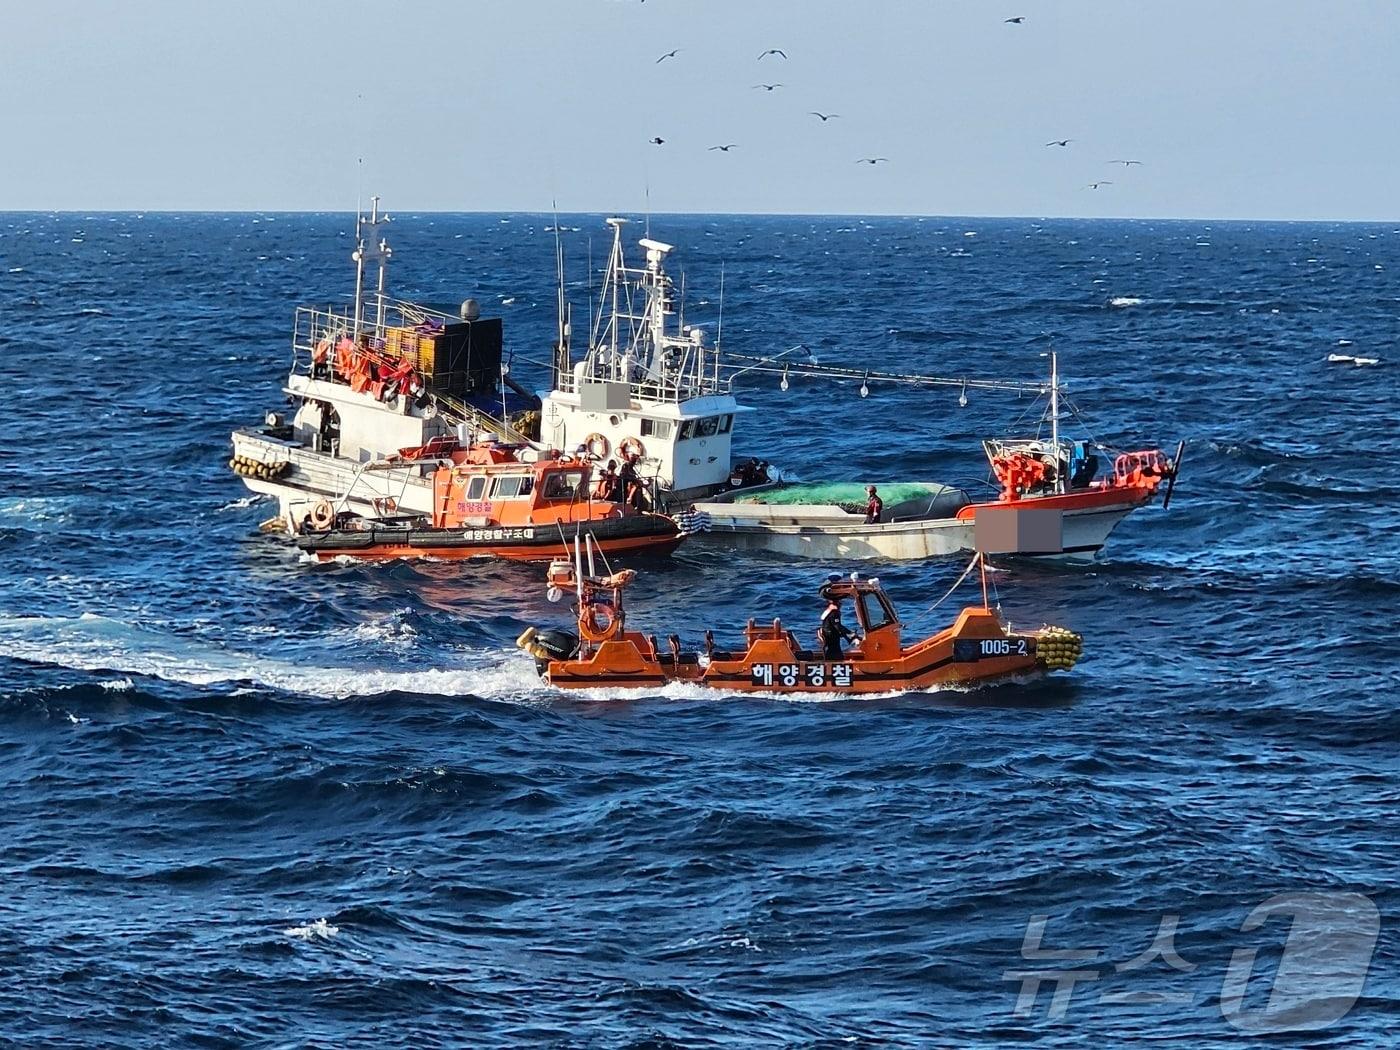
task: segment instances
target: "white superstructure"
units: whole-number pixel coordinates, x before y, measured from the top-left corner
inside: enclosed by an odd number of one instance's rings
[[[567,324],[561,320],[561,338],[555,354],[553,390],[542,391],[541,442],[566,451],[584,447],[604,461],[638,451],[642,476],[655,479],[662,503],[670,505],[724,488],[731,472],[731,440],[737,414],[750,411],[736,403],[727,378],[722,378],[719,346],[706,346],[704,329],[670,324],[679,311],[674,284],[665,271],[665,261],[674,246],[647,238],[638,241],[647,261],[642,269],[626,265],[621,234],[626,219],[608,218],[614,236],[599,311],[592,327],[588,349],[579,362],[570,360]]]

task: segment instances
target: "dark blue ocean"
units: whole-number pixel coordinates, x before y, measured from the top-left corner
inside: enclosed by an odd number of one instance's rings
[[[1036,380],[1053,347],[1094,436],[1124,447],[1189,442],[1175,501],[1130,516],[1094,566],[1006,563],[994,577],[1006,614],[1022,623],[1060,622],[1084,634],[1086,658],[1070,676],[993,689],[829,703],[717,697],[696,691],[570,696],[545,690],[511,642],[527,624],[560,622],[535,565],[312,566],[256,526],[270,514],[227,468],[229,431],[281,406],[294,305],[348,298],[352,220],[341,214],[0,214],[0,336],[7,409],[0,417],[0,1042],[30,1046],[726,1046],[1219,1045],[1258,1030],[1269,1045],[1349,1046],[1390,1043],[1400,1012],[1400,852],[1396,843],[1400,573],[1400,228],[1388,225],[653,216],[651,235],[676,244],[692,323],[722,319],[727,349],[762,354],[803,342],[830,364]],[[1011,397],[913,389],[748,378],[736,447],[808,479],[969,481],[984,477],[979,438],[1008,432],[1030,406]],[[396,294],[451,306],[470,294],[504,317],[514,376],[539,379],[553,333],[553,219],[541,215],[398,215],[390,229]],[[757,617],[816,618],[823,566],[692,548],[648,569],[632,593],[633,623],[691,639]],[[563,217],[571,297],[581,319],[608,241],[600,215]],[[915,615],[948,587],[960,561],[880,569],[896,602]],[[1374,368],[1326,363],[1329,352],[1381,358]]]

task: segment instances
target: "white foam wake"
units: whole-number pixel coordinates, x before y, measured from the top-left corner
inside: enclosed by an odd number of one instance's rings
[[[742,698],[818,704],[852,699],[850,695],[837,692],[805,693],[737,693],[691,683],[671,683],[662,687],[606,687],[572,690],[553,689],[540,681],[531,659],[518,651],[487,650],[453,656],[471,661],[471,666],[388,671],[371,667],[310,666],[280,658],[236,651],[213,644],[143,628],[92,613],[75,617],[0,617],[0,646],[9,657],[73,670],[141,676],[201,687],[221,686],[260,687],[296,695],[337,699],[398,693],[475,697],[502,702],[533,705],[563,699],[598,702],[634,701],[645,698],[696,701]],[[129,677],[101,683],[105,690],[131,689]],[[898,689],[886,693],[862,695],[861,699],[889,699],[906,692]],[[956,686],[920,690],[924,692],[962,691]]]
[[[22,526],[69,521],[76,497],[51,497],[28,496],[0,498],[0,526],[5,524]]]
[[[240,509],[244,509],[270,498],[269,496],[261,493],[255,493],[233,500],[219,507],[217,511],[224,512]]]
[[[1109,306],[1116,308],[1123,308],[1141,305],[1144,301],[1141,297],[1121,296],[1110,299]]]
[[[287,936],[307,941],[318,940],[329,940],[339,933],[338,927],[321,918],[307,924],[287,928],[282,932]]]
[[[82,671],[144,676],[196,686],[254,685],[294,694],[335,698],[402,692],[450,696],[471,694],[491,698],[525,700],[538,699],[539,683],[528,660],[515,653],[506,662],[498,652],[480,654],[490,661],[474,667],[427,668],[416,670],[387,670],[370,667],[313,666],[265,655],[241,652],[208,643],[138,627],[106,617],[85,613],[79,617],[0,617],[0,645],[9,657]]]

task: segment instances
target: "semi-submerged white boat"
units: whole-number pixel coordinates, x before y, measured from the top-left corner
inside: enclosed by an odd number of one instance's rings
[[[695,504],[695,511],[708,517],[708,530],[700,534],[702,542],[824,560],[917,560],[977,550],[987,553],[1062,557],[1075,560],[1090,560],[1103,548],[1113,530],[1132,510],[1150,503],[1163,481],[1170,485],[1175,465],[1150,453],[1142,453],[1123,468],[1080,489],[1056,493],[1047,491],[1009,500],[973,502],[965,491],[933,483],[907,483],[879,486],[882,494],[893,489],[905,498],[887,510],[879,523],[867,523],[864,508],[843,497],[864,496],[861,484],[776,485]]]
[[[999,490],[995,499],[976,501],[964,489],[927,481],[877,485],[885,508],[877,521],[868,520],[866,486],[859,483],[774,484],[720,495],[695,505],[694,512],[705,516],[709,530],[700,534],[711,543],[825,560],[917,560],[968,551],[1087,560],[1099,553],[1118,524],[1134,510],[1151,502],[1165,484],[1164,507],[1169,504],[1184,449],[1184,441],[1170,459],[1159,448],[1115,453],[1110,469],[1099,475],[1099,456],[1085,443],[1060,438],[1062,392],[1056,359],[1053,353],[1046,417],[1049,436],[984,441],[984,449]]]

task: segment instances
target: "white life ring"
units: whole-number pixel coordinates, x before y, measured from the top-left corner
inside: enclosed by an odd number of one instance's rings
[[[310,513],[310,525],[319,530],[328,530],[334,521],[334,509],[328,501],[322,499],[312,509]]]
[[[619,453],[625,457],[629,457],[634,453],[638,459],[646,459],[646,450],[644,445],[637,437],[628,437],[618,444]]]
[[[611,446],[607,438],[600,433],[594,432],[584,439],[583,445],[587,452],[595,458],[601,460],[606,458],[610,452]]]

